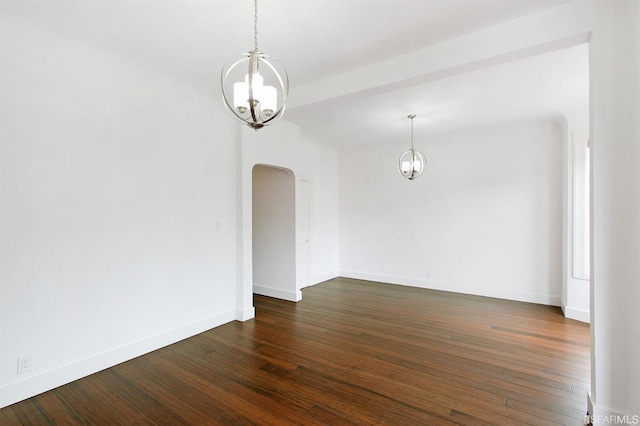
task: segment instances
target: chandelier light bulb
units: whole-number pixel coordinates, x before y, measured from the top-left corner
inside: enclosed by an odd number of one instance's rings
[[[266,116],[270,117],[277,108],[277,89],[272,86],[263,86],[261,95],[262,99],[262,108]]]
[[[249,106],[248,99],[249,101],[248,88],[248,84],[244,82],[236,82],[233,87],[234,93],[234,101],[233,106],[240,114],[244,114],[248,110]]]

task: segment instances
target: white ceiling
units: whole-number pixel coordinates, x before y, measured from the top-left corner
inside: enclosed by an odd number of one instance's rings
[[[491,125],[516,121],[549,119],[561,121],[563,117],[571,120],[574,125],[586,126],[588,122],[589,90],[588,65],[588,46],[584,44],[464,74],[457,75],[417,86],[356,100],[291,111],[287,118],[321,139],[338,146],[348,144],[394,143],[400,139],[408,143],[410,123],[406,116],[411,113],[418,115],[414,120],[416,138],[466,128]]]
[[[261,50],[280,59],[287,69],[291,83],[290,90],[328,75],[339,73],[412,51],[564,3],[571,0],[259,0],[259,46]],[[385,122],[405,123],[407,113],[417,113],[416,130],[423,125],[426,131],[444,131],[449,128],[535,116],[551,116],[555,114],[586,114],[588,103],[587,48],[579,46],[425,84],[420,86],[341,104],[288,112],[285,117],[311,131],[348,143],[387,137],[394,126],[385,127]],[[2,11],[16,14],[56,31],[135,59],[182,80],[215,97],[220,98],[219,74],[225,59],[253,48],[253,2],[249,0],[179,0],[171,1],[149,0],[108,1],[104,0],[52,1],[2,1]],[[407,106],[402,113],[391,105]]]

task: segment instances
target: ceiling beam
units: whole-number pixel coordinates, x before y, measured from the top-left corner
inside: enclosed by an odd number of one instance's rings
[[[287,109],[291,112],[300,113],[307,109],[371,96],[414,86],[456,75],[581,44],[587,42],[595,22],[594,9],[589,2],[573,2],[534,14],[383,61],[322,79],[308,84],[291,88]]]

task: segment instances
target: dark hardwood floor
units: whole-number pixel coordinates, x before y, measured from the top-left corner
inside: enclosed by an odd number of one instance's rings
[[[86,424],[91,425],[139,424],[330,425],[368,424],[409,425],[461,424],[466,425],[558,425],[581,425],[586,411],[586,395],[590,381],[589,326],[563,317],[560,308],[347,279],[335,279],[303,290],[303,301],[296,303],[255,296],[256,319],[243,323],[230,323],[0,410],[0,425]]]

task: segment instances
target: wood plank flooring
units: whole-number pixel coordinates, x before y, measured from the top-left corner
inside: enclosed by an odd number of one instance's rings
[[[293,303],[255,295],[256,319],[243,323],[233,322],[0,410],[0,425],[114,425],[118,424],[199,425],[231,424],[236,425],[452,425],[583,425],[590,376],[589,325],[564,318],[559,308],[473,296],[339,278],[303,290],[303,302]]]

